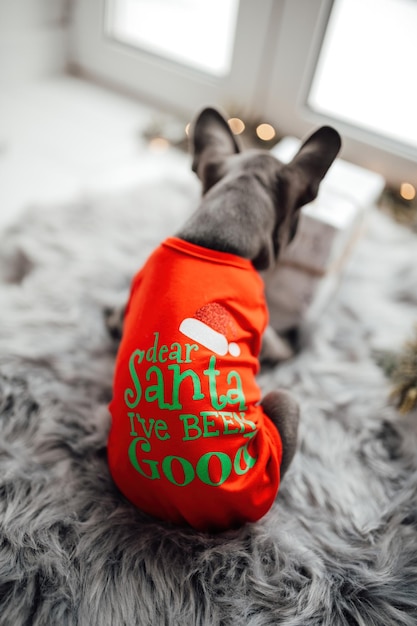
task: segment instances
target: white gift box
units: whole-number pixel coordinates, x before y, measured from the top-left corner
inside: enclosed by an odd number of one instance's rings
[[[376,202],[384,187],[385,182],[382,176],[337,158],[321,184],[318,196],[315,200],[302,208],[298,231],[294,240],[286,251],[277,267],[264,274],[271,326],[280,333],[309,321],[313,321],[326,305],[336,290],[344,264],[361,231],[367,210]],[[271,152],[283,162],[288,162],[296,153],[300,143],[296,138],[286,137]]]

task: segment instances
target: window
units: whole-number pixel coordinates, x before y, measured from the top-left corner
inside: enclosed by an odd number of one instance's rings
[[[417,1],[411,0],[336,0],[332,8],[307,103],[311,108],[334,119],[338,119],[398,143],[398,149],[408,152],[417,150],[417,125],[416,121],[417,101],[417,90],[415,84],[415,64],[417,57],[417,40],[415,35],[417,27]]]
[[[291,134],[301,137],[320,124],[333,123],[344,137],[342,157],[384,174],[389,183],[396,185],[405,180],[417,184],[417,126],[413,120],[417,102],[417,91],[414,86],[414,64],[417,57],[417,0],[233,0],[77,0],[75,7],[71,36],[71,61],[84,73],[134,93],[170,111],[190,116],[202,106],[217,105],[229,111],[237,108],[243,116],[261,117],[273,124],[280,134]]]
[[[417,28],[417,0],[285,0],[270,78],[270,88],[265,98],[264,113],[272,119],[277,127],[287,134],[304,135],[315,125],[330,123],[336,126],[343,137],[343,158],[383,174],[388,183],[396,186],[405,180],[417,185],[417,162],[416,126],[413,120],[417,95],[413,82],[414,67],[417,49],[415,35]]]
[[[282,0],[262,0],[262,4],[250,0],[79,0],[75,3],[70,38],[71,64],[83,73],[139,95],[146,100],[174,112],[184,113],[188,116],[197,109],[208,104],[222,106],[227,109],[237,104],[247,109],[254,108],[259,86],[259,72],[264,54],[264,46],[276,2],[281,5]]]
[[[107,31],[119,41],[173,60],[216,76],[224,76],[230,72],[239,0],[178,0],[174,2],[170,0],[108,0],[107,23]]]

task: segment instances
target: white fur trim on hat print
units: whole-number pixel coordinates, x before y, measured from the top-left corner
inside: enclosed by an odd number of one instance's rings
[[[220,356],[230,355],[236,357],[240,356],[240,348],[238,344],[233,341],[229,341],[228,336],[234,335],[235,324],[233,319],[226,309],[218,303],[212,302],[198,309],[193,317],[185,318],[181,323],[179,327],[180,332],[190,339],[199,343],[211,351]]]

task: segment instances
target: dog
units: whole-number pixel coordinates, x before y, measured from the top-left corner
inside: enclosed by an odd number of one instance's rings
[[[137,507],[156,518],[205,532],[225,531],[262,518],[272,506],[280,483],[296,452],[299,417],[299,404],[288,391],[276,390],[262,398],[255,377],[259,368],[259,355],[268,317],[260,272],[275,264],[296,233],[301,207],[316,197],[319,185],[342,146],[339,133],[328,125],[320,128],[304,141],[292,162],[283,165],[266,150],[242,151],[222,114],[214,108],[205,108],[195,119],[192,132],[193,169],[201,181],[203,193],[200,205],[177,233],[163,242],[152,254],[134,278],[123,321],[123,331],[116,361],[112,400],[109,406],[112,421],[108,442],[108,458],[111,475],[122,493]]]

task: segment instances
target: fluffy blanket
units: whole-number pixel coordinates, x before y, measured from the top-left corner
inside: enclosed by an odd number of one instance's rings
[[[343,275],[339,291],[314,327],[303,333],[300,352],[291,361],[260,374],[259,383],[265,391],[279,387],[290,388],[300,400],[302,411],[299,450],[270,513],[260,522],[229,533],[211,536],[153,521],[124,501],[110,479],[106,462],[106,442],[115,347],[105,329],[104,310],[125,300],[131,277],[158,241],[175,230],[197,201],[198,189],[193,180],[174,176],[118,194],[84,198],[62,207],[33,207],[0,238],[0,625],[5,626],[197,626],[393,626],[417,624],[417,416],[400,417],[388,401],[389,386],[374,358],[375,349],[399,348],[415,323],[417,298],[416,236],[376,211],[370,213],[366,234],[356,246]]]

